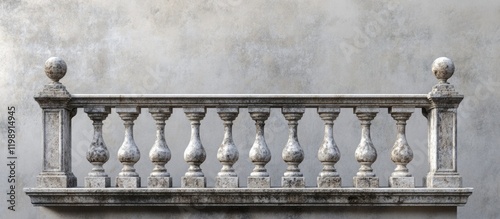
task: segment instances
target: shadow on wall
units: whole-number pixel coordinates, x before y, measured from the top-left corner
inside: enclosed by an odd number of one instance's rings
[[[46,209],[62,217],[85,218],[103,218],[110,214],[117,218],[133,218],[140,217],[147,212],[148,218],[257,218],[261,219],[270,218],[350,218],[369,218],[400,219],[403,213],[406,219],[419,218],[456,218],[456,207],[403,207],[399,206],[395,207],[333,207],[329,206],[321,207],[241,207],[198,207],[194,206],[176,207],[142,207],[130,206],[128,207],[50,207]]]

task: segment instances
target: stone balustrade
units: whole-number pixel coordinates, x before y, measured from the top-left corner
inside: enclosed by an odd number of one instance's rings
[[[66,74],[66,63],[61,59],[53,57],[46,61],[45,72],[52,81],[35,98],[42,108],[43,116],[43,168],[37,179],[37,188],[24,188],[34,205],[51,206],[162,205],[251,206],[272,205],[304,206],[347,205],[456,206],[465,204],[473,188],[462,188],[462,179],[457,170],[457,108],[463,97],[447,81],[454,73],[454,64],[447,58],[438,58],[432,65],[432,71],[439,81],[429,94],[405,95],[185,95],[138,95],[70,94],[59,81]],[[358,173],[353,173],[353,187],[342,187],[342,180],[336,169],[341,159],[351,159],[352,155],[342,156],[333,136],[333,125],[342,108],[351,108],[361,124],[361,137],[354,156],[359,165]],[[385,109],[394,118],[397,135],[391,151],[391,159],[395,167],[389,179],[389,187],[380,188],[380,180],[371,165],[377,161],[377,147],[371,142],[371,121]],[[405,126],[415,109],[421,109],[428,121],[428,160],[430,168],[423,187],[415,188],[415,179],[406,166],[413,160],[413,151],[406,139]],[[324,123],[324,139],[317,152],[318,164],[323,168],[316,179],[306,179],[300,167],[305,155],[300,143],[297,131],[306,108],[314,108]],[[166,143],[165,134],[165,124],[175,108],[183,110],[191,125],[191,138],[182,156],[189,167],[181,179],[172,178],[166,167],[173,155]],[[77,179],[72,172],[71,133],[71,119],[81,107],[93,123],[94,135],[86,156],[89,163],[93,166],[84,180],[84,187],[77,187]],[[288,124],[289,136],[280,156],[287,167],[282,176],[280,187],[271,187],[270,175],[266,166],[271,159],[271,152],[265,140],[265,123],[269,116],[271,108],[279,108]],[[207,108],[215,108],[224,125],[224,137],[217,153],[217,159],[223,167],[216,176],[207,176],[199,166],[205,162],[207,155],[200,137],[200,125],[207,112]],[[150,161],[154,167],[150,173],[137,173],[134,167],[146,151],[134,142],[134,122],[147,108],[156,124],[156,140],[149,152]],[[111,112],[112,107],[123,121],[125,130],[123,143],[117,152],[118,160],[110,161],[108,149],[103,139],[103,122]],[[233,122],[239,115],[239,108],[247,108],[251,118],[255,121],[255,141],[249,151],[238,151],[232,136]],[[249,154],[249,158],[254,167],[249,176],[243,176],[232,167],[240,159],[240,154]],[[103,166],[107,162],[121,162],[122,168],[113,185]],[[207,188],[207,177],[215,177],[215,188]],[[306,187],[306,180],[316,180],[316,187]],[[173,188],[172,180],[180,180],[181,188]],[[140,177],[148,175],[147,185],[141,185]],[[240,179],[248,181],[246,188],[239,185]]]

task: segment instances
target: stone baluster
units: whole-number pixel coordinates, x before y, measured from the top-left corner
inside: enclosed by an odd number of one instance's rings
[[[453,62],[449,59],[445,57],[440,57],[433,62],[432,67],[432,71],[439,81],[439,83],[433,87],[432,91],[427,95],[431,103],[431,107],[424,112],[428,120],[429,131],[428,142],[430,170],[426,177],[425,183],[428,188],[455,188],[462,187],[462,179],[457,170],[457,109],[459,104],[462,100],[464,96],[456,92],[453,86],[446,81],[453,75],[455,68]]]
[[[389,112],[396,121],[397,129],[397,140],[392,148],[391,155],[391,159],[396,165],[395,171],[391,175],[389,179],[389,186],[395,188],[411,188],[415,187],[414,182],[414,178],[408,170],[407,165],[413,158],[413,152],[408,143],[406,139],[406,122],[414,111],[414,108],[404,108],[390,107]]]
[[[355,152],[355,158],[361,165],[357,174],[353,179],[354,186],[358,188],[375,188],[379,186],[379,179],[373,171],[371,165],[376,161],[377,157],[377,153],[375,148],[372,142],[370,134],[370,128],[371,122],[375,117],[379,110],[378,108],[366,108],[358,107],[354,109],[354,112],[358,118],[361,122],[362,132],[361,136],[361,140]]]
[[[172,179],[166,169],[165,165],[171,158],[171,152],[166,142],[165,137],[165,122],[170,116],[172,112],[172,108],[150,108],[149,111],[156,123],[156,140],[149,153],[149,157],[151,161],[155,166],[153,170],[148,178],[148,187],[153,188],[167,188],[172,187]]]
[[[102,135],[102,131],[103,121],[108,115],[111,111],[111,107],[90,107],[88,108],[84,108],[84,112],[88,114],[89,118],[93,121],[94,133],[93,139],[89,149],[86,156],[87,160],[93,165],[92,169],[85,178],[85,187],[90,188],[103,188],[110,187],[110,178],[105,172],[103,165],[108,161],[109,157],[109,152],[104,142]]]
[[[323,169],[322,170],[317,178],[317,184],[318,188],[334,188],[341,187],[341,178],[336,170],[335,165],[339,160],[341,156],[340,152],[334,140],[333,133],[333,129],[334,121],[338,116],[340,112],[340,108],[324,107],[318,108],[318,113],[325,124],[324,138],[322,143],[318,151],[318,158],[323,165]]]
[[[123,167],[119,175],[116,179],[116,186],[120,188],[137,188],[141,187],[141,181],[138,173],[136,173],[134,166],[140,159],[140,153],[139,149],[134,140],[133,135],[133,122],[139,115],[142,110],[138,107],[117,107],[116,111],[124,122],[125,130],[124,141],[118,151],[118,160],[122,163]]]
[[[226,108],[217,108],[217,111],[220,117],[223,121],[224,127],[224,138],[218,150],[217,155],[217,159],[221,162],[222,166],[221,170],[216,178],[215,187],[220,188],[239,188],[239,181],[237,175],[234,170],[233,165],[237,161],[239,157],[239,153],[233,141],[232,133],[232,129],[233,121],[237,116],[239,112],[238,107],[228,107]]]
[[[305,107],[283,107],[282,112],[285,118],[288,122],[289,130],[289,137],[287,143],[284,148],[282,152],[282,156],[283,160],[287,163],[288,167],[282,178],[282,187],[287,188],[305,188],[305,180],[302,173],[300,171],[299,164],[303,161],[304,157],[304,152],[299,143],[298,138],[297,132],[298,120],[300,120],[302,116],[305,111]]]
[[[200,122],[204,117],[206,113],[206,109],[202,107],[196,108],[184,108],[184,111],[191,123],[191,136],[190,141],[184,152],[184,160],[189,164],[189,168],[181,180],[181,187],[192,188],[202,188],[206,187],[206,179],[204,175],[200,166],[206,159],[206,153],[201,141],[199,132],[200,126]]]
[[[43,121],[43,159],[42,171],[37,177],[37,186],[41,188],[59,188],[76,187],[77,183],[77,179],[72,172],[71,161],[71,119],[76,113],[76,109],[69,108],[68,103],[71,98],[70,94],[59,80],[63,78],[66,73],[67,67],[65,62],[61,58],[55,57],[51,57],[45,63],[45,74],[53,81],[44,86],[43,90],[36,95],[35,99],[39,104],[42,109]]]
[[[256,137],[252,147],[249,153],[249,157],[255,167],[250,175],[247,180],[247,188],[270,188],[271,183],[269,175],[265,166],[271,159],[271,153],[266,143],[264,134],[264,130],[265,120],[267,120],[270,114],[270,107],[249,107],[248,111],[255,122],[256,128]]]

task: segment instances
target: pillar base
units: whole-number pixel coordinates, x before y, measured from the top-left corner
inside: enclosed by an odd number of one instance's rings
[[[184,188],[205,188],[206,186],[206,178],[204,177],[187,177],[185,176],[181,178],[181,187]]]
[[[85,187],[88,188],[105,188],[110,187],[111,184],[110,177],[85,177]]]
[[[281,184],[283,188],[305,188],[305,178],[303,177],[282,177],[282,182]]]
[[[389,187],[396,188],[415,188],[414,177],[390,177],[389,180]]]
[[[50,174],[45,174],[43,173],[38,176],[37,177],[37,186],[40,188],[65,188],[76,187],[77,185],[77,179],[72,173]]]
[[[239,186],[239,182],[238,177],[216,177],[215,186],[217,188],[238,188]]]
[[[379,178],[377,177],[353,177],[353,181],[354,187],[359,188],[378,188],[379,186]]]
[[[172,186],[172,178],[170,177],[148,177],[148,187],[151,188],[171,188]]]
[[[250,188],[270,188],[271,186],[271,182],[270,177],[248,177],[247,182],[247,187]]]
[[[429,188],[461,188],[462,186],[462,177],[458,175],[442,175],[428,174],[424,182],[426,187]]]
[[[341,186],[341,177],[317,177],[317,187],[320,188],[340,188]]]
[[[117,177],[116,180],[116,187],[123,188],[140,188],[141,186],[141,182],[140,177]]]

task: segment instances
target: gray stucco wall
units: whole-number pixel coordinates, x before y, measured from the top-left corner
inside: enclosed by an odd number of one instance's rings
[[[36,176],[41,170],[41,110],[32,97],[49,81],[43,72],[43,62],[52,55],[62,57],[68,65],[68,73],[61,81],[71,93],[204,93],[319,93],[324,94],[347,93],[427,93],[436,82],[430,71],[431,62],[441,55],[455,60],[456,72],[450,81],[465,98],[459,109],[458,150],[459,168],[466,186],[475,189],[466,206],[458,208],[458,218],[498,218],[500,197],[499,155],[500,107],[500,74],[494,70],[500,67],[500,1],[441,1],[437,2],[363,1],[245,1],[241,0],[199,1],[5,1],[0,1],[0,110],[1,144],[6,145],[7,106],[16,106],[17,154],[17,183],[16,212],[8,211],[5,200],[0,202],[0,215],[22,218],[62,218],[70,216],[112,218],[118,214],[123,218],[127,217],[120,208],[68,209],[35,208],[20,188],[35,186]],[[341,161],[337,166],[345,186],[349,186],[358,167],[353,154],[359,139],[359,123],[350,110],[343,110],[335,125],[335,136],[342,153]],[[322,122],[313,110],[307,110],[299,125],[299,137],[307,157],[301,165],[310,186],[322,167],[315,157],[322,138]],[[180,157],[189,139],[189,123],[181,111],[177,109],[167,123],[167,141],[174,155],[167,167],[174,178],[174,186],[178,186],[187,166]],[[394,120],[382,111],[374,121],[373,140],[380,156],[374,166],[383,187],[394,167],[389,157],[395,134]],[[91,120],[80,110],[73,121],[73,165],[80,187],[91,166],[84,158],[92,136]],[[220,166],[215,156],[223,134],[221,122],[214,110],[210,110],[202,123],[202,139],[207,151],[207,160],[202,166],[211,187]],[[426,121],[417,111],[409,121],[408,138],[416,156],[409,167],[417,180],[417,187],[422,185],[421,178],[428,172],[426,141]],[[284,117],[275,109],[266,126],[266,137],[274,158],[268,166],[272,174],[273,185],[277,185],[286,166],[280,157],[287,135]],[[235,141],[240,151],[240,161],[235,165],[240,177],[240,184],[244,185],[252,167],[248,159],[248,151],[254,138],[254,125],[244,108],[235,122]],[[136,123],[136,141],[144,155],[136,166],[144,180],[153,168],[146,155],[154,141],[154,123],[148,112],[143,112]],[[123,139],[123,124],[114,112],[105,122],[104,138],[112,155],[105,167],[112,178],[112,185],[120,167],[115,155]],[[1,200],[6,199],[7,185],[6,150],[2,145],[0,178]],[[151,209],[136,209],[132,212],[147,214]],[[161,217],[162,212],[156,209],[149,215]],[[356,209],[339,209],[347,213]]]

